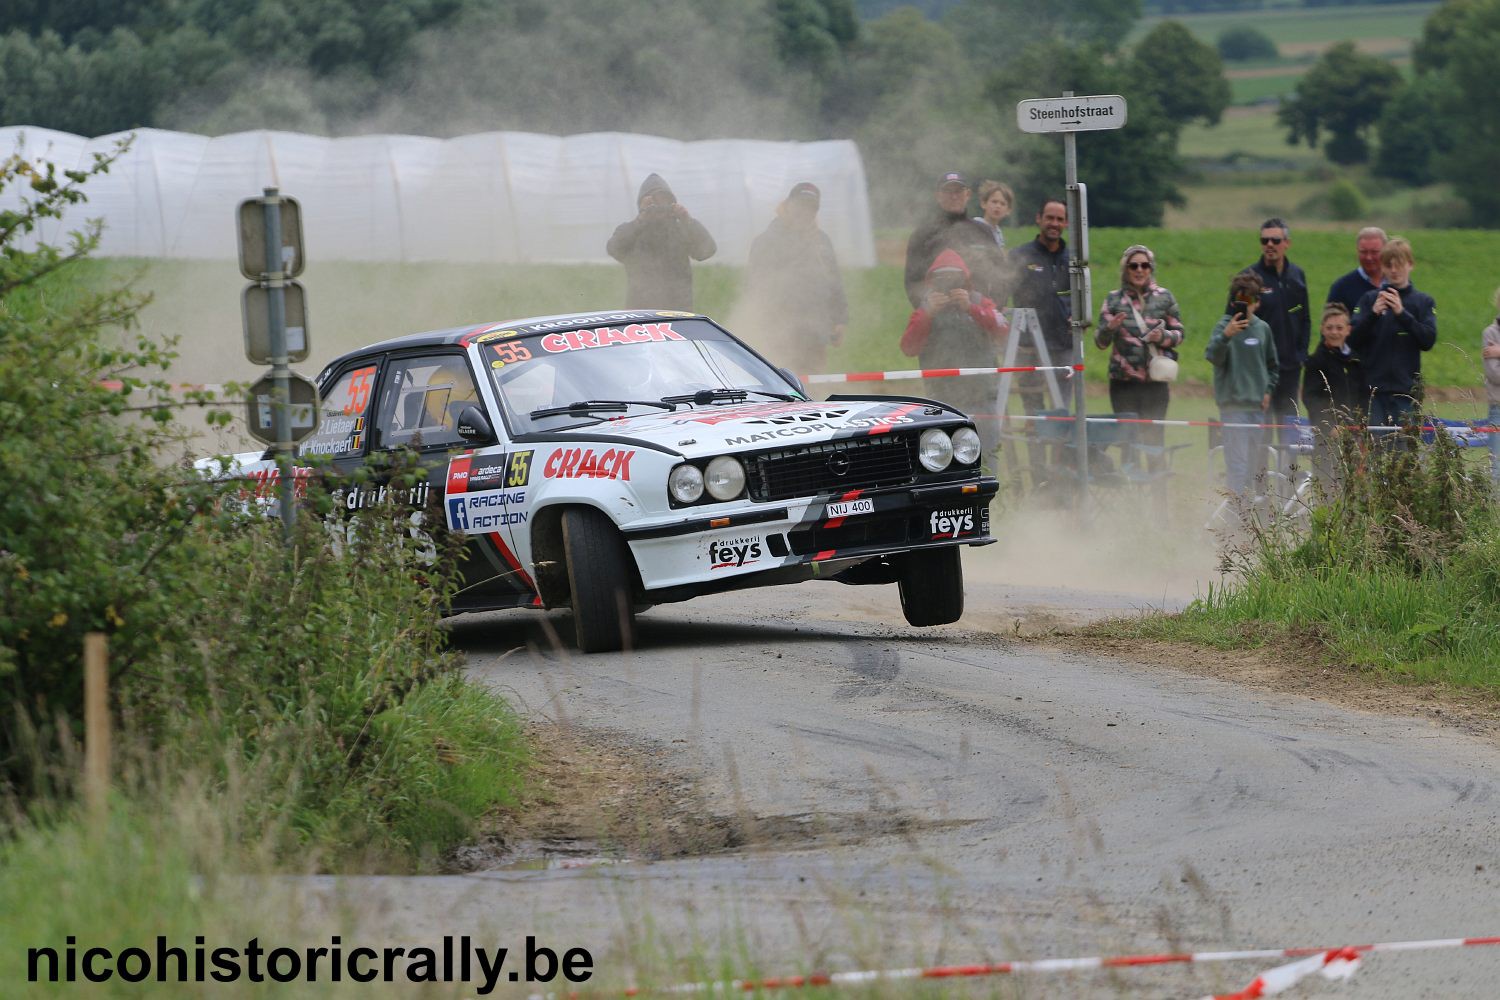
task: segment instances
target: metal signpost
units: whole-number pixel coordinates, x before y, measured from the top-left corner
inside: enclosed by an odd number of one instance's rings
[[[304,259],[299,204],[293,199],[280,197],[277,188],[265,188],[263,197],[242,202],[237,212],[241,274],[257,283],[246,288],[242,296],[246,356],[254,363],[272,365],[272,371],[253,385],[246,405],[249,433],[275,449],[279,476],[279,508],[288,547],[292,542],[295,514],[294,479],[291,468],[293,447],[316,430],[320,417],[316,389],[311,381],[290,369],[289,362],[305,360],[309,352],[305,292],[299,284],[290,280],[301,273]]]
[[[1082,131],[1115,130],[1124,127],[1127,119],[1126,100],[1120,95],[1102,95],[1074,97],[1071,91],[1065,91],[1062,97],[1021,101],[1017,105],[1017,125],[1024,133],[1063,133],[1066,191],[1069,224],[1071,312],[1070,325],[1073,337],[1076,364],[1081,364],[1084,357],[1083,333],[1091,315],[1086,186],[1077,180],[1076,133]],[[1085,509],[1088,487],[1086,406],[1082,372],[1074,372],[1075,445],[1079,474],[1077,508],[1080,513]]]

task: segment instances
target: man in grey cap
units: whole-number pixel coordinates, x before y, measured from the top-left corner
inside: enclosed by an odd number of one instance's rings
[[[974,290],[997,302],[1004,302],[1004,257],[993,236],[984,226],[969,217],[967,210],[971,190],[968,180],[960,173],[950,172],[940,176],[936,192],[936,211],[911,234],[907,246],[904,278],[907,295],[914,309],[922,306],[928,272],[938,255],[945,249],[952,249],[959,253],[971,270]]]

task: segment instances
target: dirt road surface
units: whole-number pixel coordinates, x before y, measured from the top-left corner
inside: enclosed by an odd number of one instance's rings
[[[589,814],[609,842],[570,838],[571,821],[477,853],[467,875],[322,881],[324,899],[345,903],[369,936],[411,941],[417,934],[486,933],[504,943],[530,933],[559,947],[586,946],[613,981],[689,958],[738,973],[778,973],[1099,954],[1340,944],[1500,934],[1500,748],[1492,741],[1416,718],[1360,713],[1305,696],[1261,691],[1152,664],[1134,664],[1019,638],[1039,620],[1076,621],[1141,608],[1143,598],[1056,588],[971,584],[968,617],[958,626],[920,631],[902,624],[894,589],[812,583],[658,607],[641,618],[639,652],[583,657],[552,646],[547,628],[569,628],[568,616],[481,615],[454,620],[454,643],[467,652],[472,676],[509,694],[556,749],[551,767],[560,813]],[[1314,987],[1295,994],[1379,998],[1496,997],[1500,948],[1371,957],[1344,988]],[[1271,963],[1239,963],[952,987],[957,995],[1186,997],[1242,987]],[[569,800],[573,785],[591,789],[584,804]]]

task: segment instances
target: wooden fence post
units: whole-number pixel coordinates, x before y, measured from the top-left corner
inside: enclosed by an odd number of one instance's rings
[[[106,816],[110,776],[111,726],[108,704],[107,641],[105,633],[91,632],[84,635],[85,745],[84,790],[86,803],[92,820],[102,822]]]

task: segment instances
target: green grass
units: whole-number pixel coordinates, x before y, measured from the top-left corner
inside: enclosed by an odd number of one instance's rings
[[[1338,41],[1355,41],[1362,50],[1404,65],[1409,58],[1412,43],[1421,36],[1422,25],[1438,4],[1421,4],[1334,6],[1308,8],[1283,6],[1259,10],[1177,15],[1169,19],[1183,23],[1199,39],[1212,47],[1221,33],[1230,28],[1252,27],[1271,38],[1282,52],[1279,59],[1226,64],[1234,105],[1245,106],[1290,94],[1319,51]],[[1162,18],[1143,19],[1132,36],[1138,39]],[[1268,68],[1285,68],[1285,72],[1272,75],[1257,75]]]
[[[302,280],[310,298],[312,355],[302,368],[310,373],[341,352],[378,340],[415,331],[555,312],[615,307],[624,296],[621,270],[608,265],[418,265],[327,263],[310,265]],[[1291,257],[1307,272],[1315,309],[1330,283],[1353,266],[1354,227],[1339,232],[1296,229],[1296,207],[1321,185],[1275,187],[1238,189],[1248,201],[1235,220],[1256,219],[1239,229],[1096,229],[1091,232],[1095,310],[1118,280],[1118,256],[1128,244],[1142,241],[1158,252],[1159,280],[1180,298],[1189,336],[1183,355],[1183,380],[1208,383],[1212,372],[1200,353],[1220,312],[1230,276],[1259,256],[1255,236],[1258,219],[1284,212],[1295,223]],[[182,355],[173,376],[192,383],[254,379],[261,371],[243,359],[237,293],[243,281],[228,263],[153,261],[106,265],[139,273],[141,286],[157,293],[141,320],[148,331],[179,336]],[[1481,330],[1493,317],[1489,301],[1496,279],[1488,263],[1500,258],[1500,233],[1472,230],[1411,232],[1418,261],[1413,281],[1436,298],[1441,315],[1438,345],[1423,361],[1431,385],[1480,387],[1477,349]],[[907,369],[916,363],[899,352],[898,343],[910,312],[898,267],[888,265],[845,273],[852,314],[845,344],[829,353],[830,371]],[[740,278],[739,269],[713,266],[696,268],[698,307],[734,327],[733,319]],[[1106,377],[1107,357],[1090,350],[1089,378],[1102,381]],[[1012,243],[1028,238],[1027,231],[1013,227]]]
[[[1346,39],[1419,38],[1424,20],[1439,6],[1435,3],[1332,6],[1322,7],[1289,7],[1182,15],[1175,15],[1168,19],[1181,22],[1201,40],[1212,45],[1223,31],[1232,27],[1252,27],[1267,35],[1280,47],[1302,43],[1332,43]],[[1163,18],[1148,18],[1141,21],[1132,36],[1138,39]]]

